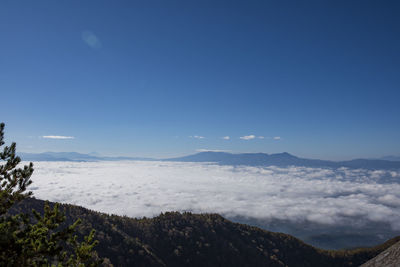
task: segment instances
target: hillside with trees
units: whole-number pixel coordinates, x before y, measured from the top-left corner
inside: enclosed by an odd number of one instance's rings
[[[115,266],[256,266],[358,266],[372,258],[400,240],[399,236],[379,246],[371,248],[338,251],[320,250],[304,243],[300,240],[287,234],[270,232],[254,227],[232,222],[217,214],[198,214],[171,212],[162,214],[153,218],[131,218],[123,216],[109,215],[73,205],[63,204],[59,208],[66,213],[66,225],[79,218],[83,221],[76,229],[81,236],[89,234],[92,228],[96,230],[96,238],[99,242],[95,249],[100,257],[105,258],[105,265],[111,263]],[[30,198],[15,206],[14,213],[28,211],[33,208],[39,211],[43,210],[44,201]],[[51,207],[55,203],[50,203]]]

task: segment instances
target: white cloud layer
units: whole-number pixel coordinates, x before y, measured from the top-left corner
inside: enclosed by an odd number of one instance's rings
[[[52,135],[48,135],[46,136],[42,136],[42,138],[49,139],[73,139],[76,137],[70,136],[66,136]]]
[[[281,140],[281,137],[280,136],[276,136],[272,138],[275,140]]]
[[[230,140],[230,136],[226,136],[222,137],[222,139],[226,140]]]
[[[395,229],[400,230],[400,184],[397,179],[384,183],[385,177],[399,177],[400,171],[373,171],[360,169],[354,170],[343,168],[337,170],[318,168],[294,167],[285,168],[271,167],[242,167],[224,166],[202,163],[123,161],[119,162],[35,162],[35,171],[32,177],[33,182],[31,189],[37,198],[82,205],[88,208],[104,212],[137,217],[146,216],[154,216],[166,211],[216,212],[228,217],[241,216],[262,219],[280,219],[294,221],[307,221],[331,225],[346,225],[350,222],[356,224],[362,222],[388,222]]]
[[[254,139],[257,137],[254,135],[249,135],[247,136],[243,136],[239,138],[243,140],[249,140]]]

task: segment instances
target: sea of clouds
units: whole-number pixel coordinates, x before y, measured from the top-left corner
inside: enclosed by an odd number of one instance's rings
[[[274,219],[296,221],[307,221],[320,224],[336,225],[365,222],[389,223],[394,230],[400,230],[400,171],[352,169],[343,168],[335,169],[296,167],[281,168],[277,167],[269,167],[223,166],[207,163],[132,161],[106,162],[35,162],[35,171],[32,177],[33,183],[30,188],[36,198],[80,205],[97,211],[134,217],[153,216],[166,211],[189,211],[198,213],[205,212],[219,213],[227,217],[241,216],[259,219]]]

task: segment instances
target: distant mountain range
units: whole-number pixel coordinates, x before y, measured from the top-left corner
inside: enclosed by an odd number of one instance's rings
[[[286,152],[274,154],[258,153],[247,153],[235,154],[224,152],[202,152],[188,156],[165,159],[157,159],[137,157],[111,157],[96,155],[92,155],[73,152],[46,152],[44,153],[19,153],[20,157],[25,161],[107,161],[134,160],[153,161],[157,160],[162,161],[187,162],[211,162],[223,165],[231,165],[235,166],[239,165],[254,166],[276,166],[280,167],[295,166],[326,168],[338,168],[343,167],[352,168],[375,169],[400,169],[400,161],[394,161],[396,157],[392,156],[387,159],[357,159],[346,161],[334,161],[300,158]]]
[[[400,161],[393,161],[378,159],[357,159],[346,161],[332,161],[313,159],[300,158],[285,152],[283,153],[272,154],[260,153],[249,153],[235,154],[223,152],[201,152],[196,154],[177,158],[167,159],[167,161],[194,162],[214,162],[223,165],[236,165],[259,166],[276,166],[280,167],[295,166],[326,168],[338,168],[343,167],[352,168],[375,169],[400,169]]]
[[[74,152],[55,152],[33,153],[26,153],[22,152],[17,154],[19,155],[23,161],[74,161],[78,162],[85,161],[108,161],[131,160],[154,160],[149,158],[133,157],[113,157],[97,155],[85,154]]]

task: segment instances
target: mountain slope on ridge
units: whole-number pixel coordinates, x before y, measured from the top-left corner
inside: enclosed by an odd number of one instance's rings
[[[359,267],[383,267],[381,266],[390,267],[396,267],[400,266],[400,241],[395,244],[391,246],[372,259],[365,263],[361,266]]]
[[[232,222],[217,214],[198,214],[171,212],[165,213],[153,218],[147,218],[137,219],[105,214],[89,210],[78,206],[63,204],[60,209],[65,209],[67,218],[66,223],[71,223],[78,218],[82,218],[83,222],[79,229],[80,235],[85,235],[93,228],[97,230],[96,238],[101,242],[96,249],[100,256],[110,259],[115,266],[256,266],[358,266],[372,258],[396,242],[400,241],[400,237],[395,238],[377,247],[366,249],[335,251],[321,250],[308,245],[298,239],[286,234],[269,232],[258,228]],[[28,212],[33,208],[42,212],[44,201],[35,199],[28,199],[14,208],[14,212]]]

